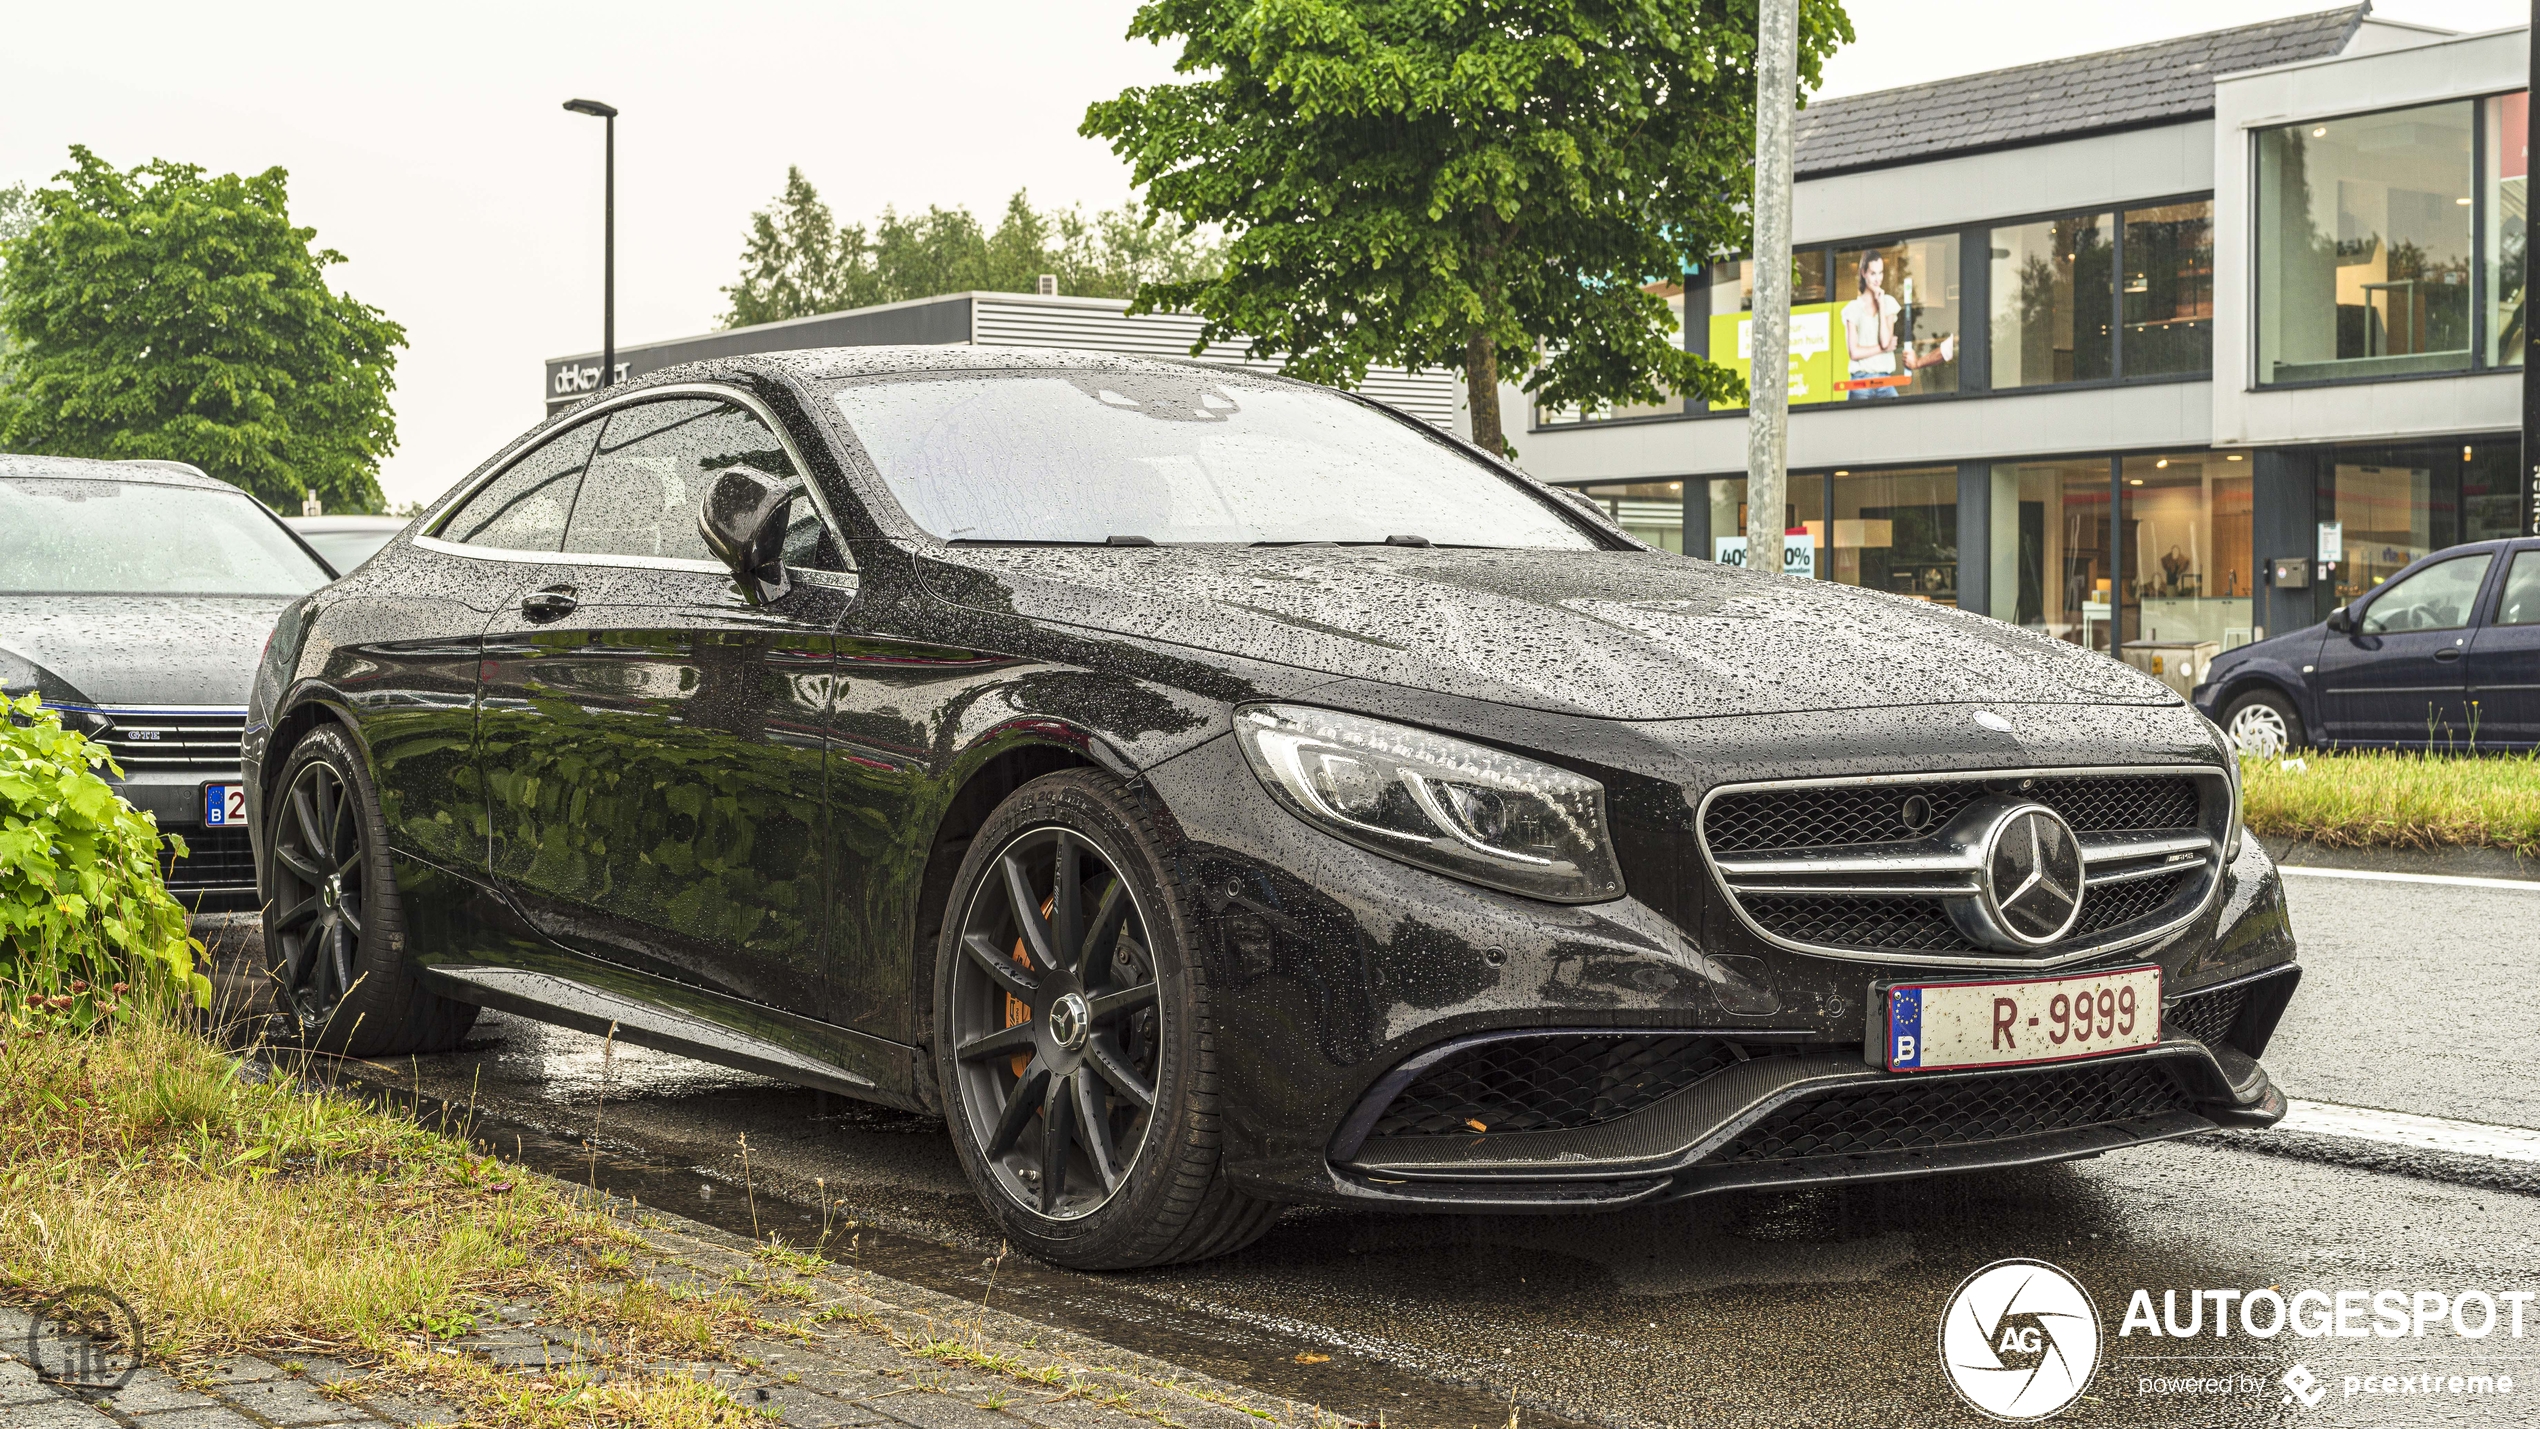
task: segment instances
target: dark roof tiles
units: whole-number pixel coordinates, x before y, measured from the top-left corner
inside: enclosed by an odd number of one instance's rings
[[[1796,171],[1803,178],[2208,116],[2214,111],[2213,76],[2340,53],[2369,8],[2368,2],[2221,31],[1818,102],[1797,115]]]

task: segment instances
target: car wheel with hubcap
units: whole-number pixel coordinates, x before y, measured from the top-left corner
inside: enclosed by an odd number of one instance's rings
[[[2305,746],[2303,725],[2290,700],[2277,691],[2260,688],[2237,697],[2226,710],[2222,724],[2227,735],[2242,752],[2255,755],[2284,754]]]
[[[264,918],[267,957],[283,1035],[303,1045],[342,1055],[371,1056],[446,1050],[455,1047],[475,1018],[476,1007],[437,996],[418,985],[405,963],[402,911],[385,851],[385,831],[365,764],[346,733],[329,725],[312,732],[292,749],[264,812],[270,895]]]
[[[1217,1101],[1204,976],[1186,951],[1184,909],[1143,809],[1118,784],[1090,771],[1068,771],[1028,783],[995,811],[974,839],[955,882],[937,952],[934,1039],[938,1082],[964,1168],[989,1209],[1017,1242],[1046,1259],[1084,1269],[1127,1268],[1223,1254],[1266,1232],[1278,1209],[1227,1186],[1219,1163]]]

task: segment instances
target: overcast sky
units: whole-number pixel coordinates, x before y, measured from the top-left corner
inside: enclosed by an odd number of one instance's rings
[[[619,337],[625,343],[696,333],[716,325],[747,221],[799,163],[842,217],[961,203],[989,219],[1018,186],[1040,203],[1110,207],[1128,196],[1125,167],[1075,131],[1088,101],[1170,77],[1171,53],[1122,39],[1134,0],[937,0],[933,3],[490,5],[446,2],[432,7],[146,4],[16,7],[0,62],[0,183],[47,180],[80,142],[122,167],[160,156],[222,170],[289,169],[294,218],[350,257],[333,281],[407,326],[395,399],[402,445],[383,470],[392,503],[433,497],[538,416],[541,359],[598,347],[601,123],[559,110],[568,97],[588,95],[619,106]],[[2324,8],[2317,0],[2129,0],[2123,5],[2040,4],[2027,0],[1853,0],[1859,43],[1831,61],[1825,95],[1854,93]],[[2469,31],[2519,23],[2520,0],[2386,0],[2375,13]]]

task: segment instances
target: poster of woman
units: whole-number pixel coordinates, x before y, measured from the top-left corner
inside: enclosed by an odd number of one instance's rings
[[[1949,390],[1954,384],[1919,382],[1916,377],[1927,369],[1945,369],[1955,358],[1955,332],[1917,338],[1917,322],[1943,305],[1915,299],[1916,279],[1908,272],[1900,273],[1891,292],[1887,251],[1874,249],[1843,255],[1854,260],[1855,293],[1841,310],[1848,375],[1835,384],[1846,401],[1894,399],[1912,390]],[[1900,244],[1900,260],[1908,256]]]

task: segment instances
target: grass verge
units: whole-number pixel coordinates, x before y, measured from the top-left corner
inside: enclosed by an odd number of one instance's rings
[[[29,1308],[68,1286],[102,1285],[132,1304],[149,1328],[145,1358],[171,1366],[230,1351],[283,1359],[316,1355],[379,1368],[487,1424],[705,1429],[762,1422],[710,1385],[682,1373],[613,1372],[604,1385],[499,1374],[434,1346],[470,1332],[497,1305],[533,1304],[542,1323],[584,1325],[627,1352],[711,1360],[749,1323],[743,1301],[672,1297],[648,1282],[621,1283],[606,1268],[632,1236],[621,1224],[454,1138],[287,1074],[257,1075],[170,1016],[130,1010],[90,1029],[22,1027],[0,1043],[0,1194],[0,1297]]]
[[[2540,857],[2540,754],[2467,757],[2396,751],[2311,751],[2289,759],[2245,758],[2243,762],[2245,823],[2255,832],[2333,847],[2494,847],[2525,857]]]

